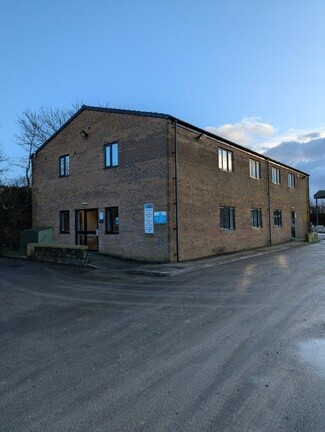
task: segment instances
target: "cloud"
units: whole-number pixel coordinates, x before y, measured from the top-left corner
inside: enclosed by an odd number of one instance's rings
[[[262,122],[259,118],[252,117],[248,118],[243,118],[240,122],[236,123],[230,123],[217,127],[210,126],[205,128],[210,132],[227,139],[242,145],[247,145],[252,144],[260,137],[271,136],[276,133],[276,130],[271,124]]]
[[[260,118],[254,117],[245,118],[236,123],[230,123],[215,127],[206,127],[207,130],[219,136],[230,140],[236,143],[247,147],[288,165],[310,174],[310,192],[311,196],[319,190],[325,188],[325,126],[321,126],[310,130],[306,129],[291,129],[279,134],[276,128],[272,124],[263,122]]]
[[[302,135],[298,137],[300,141],[301,140],[304,141],[306,139],[316,139],[320,137],[321,136],[320,132],[311,132],[309,133],[308,133],[304,135]]]
[[[267,152],[269,149],[277,146],[284,142],[292,142],[305,143],[314,139],[323,138],[325,137],[325,125],[311,130],[299,129],[289,129],[281,134],[277,133],[278,129],[270,123],[263,122],[259,117],[249,117],[234,123],[229,123],[219,126],[208,126],[205,129],[219,136],[262,153]]]
[[[325,138],[317,138],[319,139],[314,139],[304,142],[297,141],[283,142],[276,146],[266,151],[264,154],[272,158],[294,167],[306,173],[310,174],[310,195],[312,196],[320,189],[325,189]]]
[[[316,139],[313,139],[305,142],[297,141],[282,142],[276,146],[273,147],[264,152],[264,154],[273,158],[292,165],[295,165],[302,162],[307,163],[313,162],[314,163],[319,164],[319,162],[325,160],[325,138],[320,138]]]

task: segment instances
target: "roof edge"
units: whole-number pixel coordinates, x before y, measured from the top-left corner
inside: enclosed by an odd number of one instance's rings
[[[193,125],[187,122],[168,114],[133,110],[111,108],[82,105],[80,109],[69,119],[50,137],[36,150],[35,155],[42,149],[53,139],[78,116],[85,110],[92,111],[112,113],[158,118],[175,121],[179,124],[224,143],[232,146],[248,153],[259,157],[263,159],[297,172],[309,178],[309,174],[264,155],[227,139],[219,136],[199,127]]]
[[[271,158],[241,145],[233,142],[225,138],[219,136],[208,131],[181,120],[174,117],[170,116],[171,119],[175,120],[179,123],[190,129],[192,129],[200,133],[210,137],[239,149],[247,153],[249,153],[272,163],[277,164],[286,168],[297,172],[307,177],[310,177],[310,174],[309,174],[291,166]]]
[[[71,117],[53,134],[35,151],[35,155],[42,149],[53,139],[77,117],[81,112],[86,111],[93,111],[113,113],[120,114],[124,114],[141,116],[148,117],[168,119],[173,117],[169,115],[162,113],[149,112],[132,110],[120,109],[101,107],[82,105],[80,109]]]

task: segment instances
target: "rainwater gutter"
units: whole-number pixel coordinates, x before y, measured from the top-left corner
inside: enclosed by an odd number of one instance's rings
[[[268,158],[266,159],[267,165],[267,189],[268,203],[268,207],[269,225],[269,244],[272,245],[272,235],[271,216],[271,205],[270,186],[270,162]]]
[[[174,119],[174,172],[175,194],[175,203],[174,201],[175,209],[175,229],[174,227],[176,238],[176,261],[179,262],[179,219],[178,198],[178,149],[177,128],[178,124],[177,123],[177,119]]]

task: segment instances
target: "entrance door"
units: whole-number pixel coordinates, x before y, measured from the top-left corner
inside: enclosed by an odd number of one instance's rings
[[[84,210],[76,210],[76,245],[84,245],[88,246],[88,249],[92,251],[98,251],[98,209],[86,209]]]
[[[295,211],[293,207],[291,210],[291,237],[294,238],[296,237],[295,222]]]

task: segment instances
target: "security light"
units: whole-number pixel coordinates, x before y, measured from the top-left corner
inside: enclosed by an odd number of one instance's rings
[[[80,134],[83,138],[87,138],[88,137],[88,133],[86,131],[82,130],[80,133]]]

